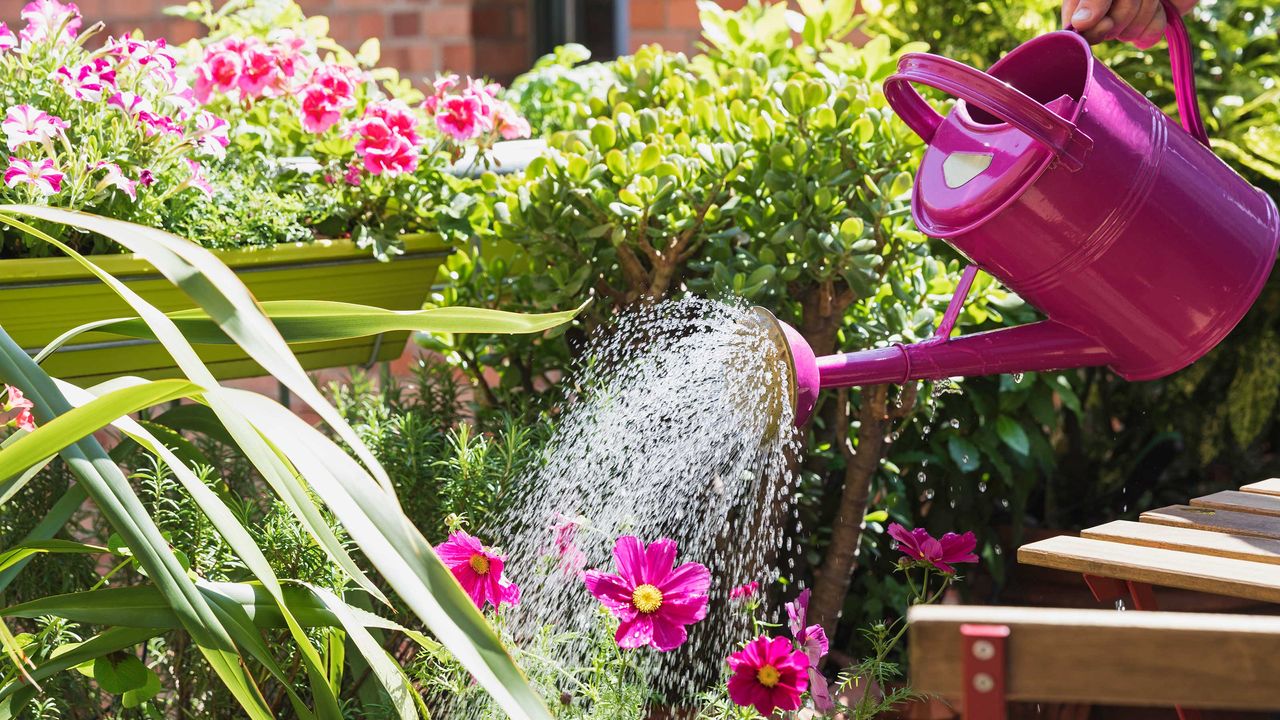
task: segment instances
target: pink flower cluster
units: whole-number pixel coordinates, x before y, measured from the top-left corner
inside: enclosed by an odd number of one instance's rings
[[[310,79],[298,94],[300,116],[304,130],[314,133],[323,133],[339,121],[344,111],[356,106],[355,89],[360,79],[358,70],[335,64],[328,64],[314,69]]]
[[[202,60],[195,68],[194,94],[199,103],[208,103],[215,92],[224,95],[236,93],[245,101],[265,97],[285,95],[293,91],[296,80],[310,69],[312,55],[306,52],[307,43],[305,39],[290,32],[286,32],[269,43],[258,38],[227,38],[206,47]]]
[[[416,169],[423,140],[419,133],[417,120],[409,108],[401,101],[389,100],[369,104],[361,117],[349,124],[343,136],[355,139],[355,152],[362,160],[365,170],[374,175],[385,175],[393,177]]]
[[[486,84],[479,80],[468,78],[464,84],[457,75],[447,75],[435,80],[433,94],[424,101],[423,108],[441,132],[459,142],[471,140],[487,135],[497,136],[507,140],[530,137],[531,129],[529,123],[508,103],[498,98],[501,87],[496,84]]]
[[[729,656],[727,660],[732,674],[728,682],[729,698],[737,705],[754,707],[762,716],[771,717],[776,710],[791,711],[799,708],[805,691],[809,691],[818,713],[825,713],[833,708],[827,681],[818,669],[818,664],[830,647],[821,625],[807,623],[809,591],[805,589],[786,609],[793,638],[760,636],[747,643],[743,649]]]
[[[16,415],[6,422],[7,426],[27,431],[34,431],[36,427],[31,411],[35,407],[33,402],[25,397],[20,389],[7,384],[3,386],[4,392],[4,401],[0,405],[0,409],[7,413],[16,411]]]

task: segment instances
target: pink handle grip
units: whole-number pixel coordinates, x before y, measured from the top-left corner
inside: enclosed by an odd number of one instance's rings
[[[1203,144],[1209,147],[1209,141],[1201,115],[1198,103],[1189,37],[1186,28],[1178,11],[1169,0],[1161,0],[1167,19],[1165,35],[1169,51],[1171,69],[1179,118],[1184,129]]]
[[[886,99],[908,126],[928,143],[942,120],[912,86],[913,82],[926,85],[962,99],[1018,128],[1052,151],[1070,171],[1079,170],[1093,144],[1092,140],[1072,123],[1049,110],[1040,103],[1002,81],[962,63],[932,54],[908,53],[900,59],[897,73],[884,81]]]

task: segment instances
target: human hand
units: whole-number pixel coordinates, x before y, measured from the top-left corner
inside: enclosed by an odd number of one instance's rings
[[[1161,0],[1064,0],[1062,12],[1064,26],[1071,25],[1092,43],[1115,39],[1130,42],[1143,49],[1150,47],[1162,38],[1167,20]],[[1170,0],[1181,15],[1188,12],[1197,4],[1198,0]]]

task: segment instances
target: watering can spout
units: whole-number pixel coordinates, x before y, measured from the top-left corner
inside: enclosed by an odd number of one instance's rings
[[[953,338],[937,335],[923,342],[817,357],[807,342],[795,329],[761,310],[757,311],[773,325],[770,335],[789,365],[788,383],[796,426],[803,426],[812,415],[820,389],[941,379],[951,377],[1042,371],[1079,367],[1107,365],[1113,361],[1112,354],[1091,338],[1058,322],[1050,320]]]

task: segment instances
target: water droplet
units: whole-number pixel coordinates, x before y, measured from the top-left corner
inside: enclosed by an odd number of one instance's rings
[[[922,471],[917,473],[917,479],[919,483],[925,483],[927,479],[926,473]]]
[[[925,500],[932,500],[936,494],[935,490],[931,489],[927,489],[924,494]]]
[[[950,420],[949,425],[954,429],[960,427],[960,421],[954,418]]]
[[[1021,383],[1024,377],[1024,373],[1018,372],[1012,374],[1012,378],[1014,383]]]
[[[981,493],[985,493],[987,489],[987,482],[980,482],[978,485],[978,491]]]

